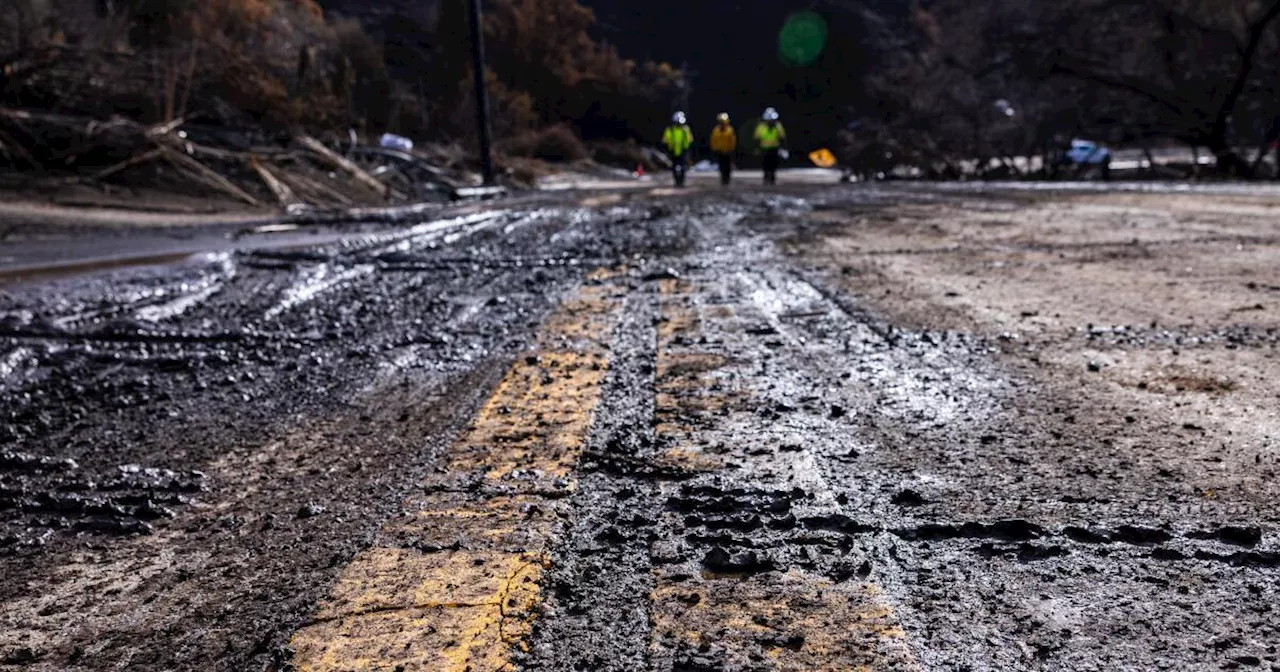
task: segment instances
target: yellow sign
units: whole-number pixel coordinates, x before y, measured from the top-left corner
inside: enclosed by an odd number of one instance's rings
[[[823,168],[831,168],[835,166],[837,162],[836,158],[830,150],[825,148],[821,148],[810,153],[809,157],[812,163],[817,166]]]

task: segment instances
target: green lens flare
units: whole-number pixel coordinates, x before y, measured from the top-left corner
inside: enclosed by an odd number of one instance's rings
[[[827,38],[827,27],[824,19],[819,15],[810,11],[801,11],[789,16],[783,26],[779,35],[779,55],[784,64],[791,66],[804,66],[813,63],[822,54]]]

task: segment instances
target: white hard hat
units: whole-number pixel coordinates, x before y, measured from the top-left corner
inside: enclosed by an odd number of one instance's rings
[[[779,119],[779,114],[776,109],[772,107],[767,107],[762,116],[764,120],[769,121],[775,121]]]
[[[686,123],[686,115],[681,111],[676,111],[672,117],[672,121],[677,124],[682,124]]]

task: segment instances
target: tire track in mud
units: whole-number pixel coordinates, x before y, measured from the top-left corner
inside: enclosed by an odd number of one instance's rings
[[[556,546],[547,579],[545,604],[535,625],[531,650],[517,659],[522,668],[534,670],[647,670],[649,631],[648,596],[652,588],[649,545],[658,531],[655,526],[660,505],[656,481],[669,475],[654,469],[653,391],[655,326],[657,315],[657,298],[653,283],[639,281],[632,275],[622,309],[622,317],[609,339],[612,359],[594,424],[579,465],[577,489],[568,505],[565,534]]]
[[[671,535],[655,545],[651,670],[713,670],[917,669],[893,608],[877,585],[866,581],[865,559],[816,538],[796,538],[797,518],[835,514],[841,506],[820,472],[813,427],[799,428],[782,418],[797,389],[776,390],[788,363],[775,358],[778,315],[808,306],[779,304],[762,295],[749,273],[719,273],[664,283],[658,347],[658,439],[667,456],[697,475],[683,482],[662,485],[666,506],[662,525]]]
[[[1266,599],[1257,582],[1277,565],[1267,529],[1245,519],[1214,520],[1215,516],[1171,517],[1169,503],[1124,509],[1125,495],[1119,490],[1077,499],[1070,494],[1090,479],[1045,477],[1046,465],[1095,462],[1086,447],[1094,438],[1074,430],[1071,412],[1044,414],[1043,405],[1078,403],[1059,389],[1023,378],[996,346],[963,335],[876,328],[882,342],[864,338],[873,362],[880,359],[898,371],[918,370],[921,378],[970,400],[959,417],[940,424],[931,414],[896,415],[866,389],[852,389],[843,401],[858,420],[852,434],[869,447],[830,460],[832,480],[851,505],[848,517],[803,520],[805,528],[836,533],[881,559],[875,570],[900,605],[909,632],[915,633],[922,662],[937,669],[1066,669],[1140,661],[1176,666],[1215,658],[1191,653],[1196,641],[1217,641],[1218,651],[1249,647],[1246,639],[1232,640],[1232,622],[1252,609],[1222,596],[1235,589],[1249,595],[1251,603]],[[879,320],[863,308],[823,289],[821,279],[812,282],[832,302],[832,315],[796,321],[789,326],[808,344],[802,353],[817,368],[839,368],[830,334],[848,331],[841,320]],[[1211,621],[1193,624],[1180,613],[1185,607],[1215,614]],[[1141,650],[1144,641],[1169,652],[1167,659]],[[1195,634],[1188,641],[1165,635],[1163,627]],[[966,376],[998,382],[995,387],[965,383]],[[1137,636],[1126,620],[1131,612],[1145,634]],[[1001,455],[1013,466],[1001,467]],[[801,279],[813,274],[793,271]]]
[[[250,263],[259,253],[217,258],[205,263],[166,269],[140,269],[116,276],[123,280],[74,279],[64,282],[76,292],[31,293],[32,301],[0,296],[0,305],[16,307],[0,318],[4,389],[13,393],[5,407],[10,423],[0,426],[0,440],[18,444],[19,451],[42,453],[32,446],[85,432],[84,419],[105,417],[111,449],[137,427],[154,423],[154,408],[170,419],[199,412],[188,397],[214,397],[214,407],[250,423],[272,386],[292,380],[322,392],[372,366],[388,377],[404,367],[425,367],[442,373],[466,368],[536,320],[546,289],[577,275],[584,259],[626,256],[648,244],[645,232],[626,224],[636,217],[629,209],[602,215],[576,212],[570,222],[560,221],[564,210],[547,209],[486,212],[383,234],[365,235],[350,243],[260,254],[280,262],[261,269]],[[377,271],[353,281],[335,283],[310,306],[279,312],[269,332],[255,316],[276,308],[279,292],[308,267],[358,265],[376,263]],[[620,242],[602,246],[598,234],[586,235],[571,229],[610,227],[620,223]],[[84,466],[98,483],[117,465],[88,462]],[[117,317],[161,307],[160,323]],[[73,442],[69,453],[77,458],[110,453]],[[562,246],[538,250],[531,242],[563,237]],[[647,225],[661,230],[668,223],[643,216]],[[395,269],[403,263],[424,265],[424,269]],[[287,407],[292,394],[271,401]],[[671,244],[675,238],[663,234],[659,244]],[[533,249],[542,255],[513,255]],[[463,235],[473,237],[462,251]],[[60,318],[73,328],[59,328]],[[371,334],[368,325],[383,325]]]
[[[840,287],[840,260],[818,256],[824,263],[816,270],[796,265],[795,276],[808,279],[850,318],[886,325],[874,329],[885,342],[868,341],[870,353],[895,343],[908,370],[913,359],[946,388],[955,368],[980,372],[1003,383],[987,400],[988,409],[977,424],[932,423],[927,415],[892,416],[876,412],[867,389],[848,395],[848,409],[869,408],[851,434],[867,446],[833,462],[833,481],[854,506],[848,518],[803,520],[807,527],[834,532],[884,560],[873,568],[895,599],[923,663],[932,669],[1193,669],[1275,662],[1264,644],[1277,630],[1263,621],[1273,599],[1276,564],[1274,516],[1248,504],[1218,505],[1211,493],[1191,498],[1162,467],[1190,462],[1184,453],[1199,446],[1133,428],[1141,410],[1102,405],[1089,398],[1089,387],[1040,378],[1036,367],[1019,366],[1020,344],[956,333],[900,330],[856,301],[823,286]],[[1161,343],[1195,346],[1197,339],[1181,331],[1152,328],[1089,329],[1087,336],[1125,347]],[[832,319],[816,316],[790,322],[821,368]],[[1204,340],[1227,341],[1228,347],[1266,342],[1270,337],[1247,328],[1208,333]],[[929,361],[928,350],[936,346],[949,356]],[[834,357],[825,366],[841,366]]]
[[[471,215],[432,221],[391,232],[349,237],[331,244],[294,249],[280,249],[204,255],[200,262],[182,265],[180,274],[144,269],[141,276],[154,275],[155,280],[123,291],[114,290],[110,301],[58,307],[60,315],[33,323],[32,316],[10,315],[0,325],[0,335],[53,340],[125,337],[129,334],[102,333],[101,325],[116,325],[121,332],[132,326],[135,331],[151,331],[153,341],[169,336],[161,325],[203,304],[235,282],[242,267],[297,272],[287,285],[280,286],[274,299],[270,280],[255,295],[266,302],[262,322],[269,322],[331,291],[338,290],[380,269],[384,261],[440,245],[449,246],[504,222],[511,232],[519,226],[550,217],[548,212],[516,213],[503,209]],[[241,310],[244,296],[237,292],[234,307]],[[261,324],[241,324],[241,329],[261,329]]]

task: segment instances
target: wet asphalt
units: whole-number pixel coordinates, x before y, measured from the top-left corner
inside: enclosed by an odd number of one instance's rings
[[[367,550],[387,544],[386,522],[406,514],[415,495],[449,469],[446,455],[515,365],[533,365],[559,309],[593,287],[607,290],[609,309],[590,329],[608,363],[566,486],[543,505],[553,511],[527,635],[500,642],[504,670],[955,670],[1280,669],[1276,619],[1280,550],[1274,499],[1248,493],[1192,494],[1177,475],[1197,468],[1179,457],[1181,443],[1217,441],[1200,428],[1175,436],[1145,431],[1128,410],[1028,368],[1019,349],[989,334],[900,323],[867,294],[845,290],[848,262],[814,255],[834,211],[859,215],[904,203],[1019,202],[1019,196],[965,188],[923,189],[854,185],[585,197],[576,193],[401,214],[378,221],[328,221],[277,232],[229,228],[111,233],[110,257],[132,261],[0,277],[0,639],[0,669],[159,670],[399,669],[370,659],[306,659],[296,640]],[[421,538],[395,541],[416,554],[441,552]],[[458,535],[447,549],[485,552],[484,544]],[[51,232],[35,230],[31,250],[52,249]],[[1274,350],[1275,341],[1259,336],[1241,346]]]

